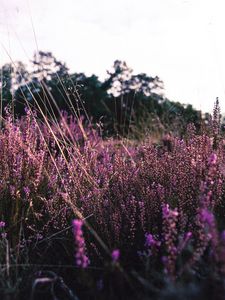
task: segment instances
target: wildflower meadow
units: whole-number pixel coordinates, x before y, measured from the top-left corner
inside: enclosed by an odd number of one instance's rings
[[[2,299],[225,299],[225,189],[225,143],[221,129],[219,107],[217,101],[210,123],[197,131],[193,124],[188,124],[185,133],[181,136],[167,134],[156,142],[148,136],[141,141],[130,140],[123,138],[103,138],[98,128],[66,114],[62,114],[58,122],[45,118],[41,120],[33,109],[26,109],[26,115],[20,118],[14,118],[11,112],[7,111],[1,125],[0,139],[0,294]]]

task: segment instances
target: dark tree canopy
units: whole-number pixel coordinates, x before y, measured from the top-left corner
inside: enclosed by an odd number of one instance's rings
[[[117,60],[114,62],[111,70],[107,72],[107,77],[104,81],[100,81],[96,75],[87,76],[83,73],[70,73],[66,65],[54,57],[51,52],[40,51],[35,53],[31,62],[33,71],[29,72],[21,61],[13,64],[5,64],[1,69],[0,83],[1,91],[1,100],[2,110],[7,105],[12,106],[15,114],[20,115],[24,114],[24,109],[28,105],[42,112],[49,117],[58,117],[61,110],[74,114],[79,117],[82,115],[88,120],[97,123],[102,122],[105,134],[127,134],[133,130],[161,126],[168,129],[175,121],[184,127],[188,122],[192,122],[198,125],[201,118],[198,112],[190,105],[185,106],[179,103],[175,103],[165,98],[163,82],[158,76],[153,77],[144,73],[134,74],[132,69],[123,61]]]

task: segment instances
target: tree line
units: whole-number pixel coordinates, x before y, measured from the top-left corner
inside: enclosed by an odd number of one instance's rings
[[[44,115],[50,118],[59,118],[60,112],[65,111],[69,114],[74,114],[78,117],[83,117],[87,122],[91,122],[95,124],[100,124],[105,135],[138,135],[144,131],[165,130],[163,131],[178,130],[182,130],[189,123],[194,123],[197,128],[201,122],[201,113],[193,108],[192,105],[182,105],[181,103],[171,101],[164,96],[164,86],[162,80],[157,76],[153,77],[144,73],[134,74],[132,69],[123,61],[118,60],[114,61],[111,71],[107,71],[107,77],[103,82],[95,75],[87,76],[83,73],[70,73],[66,64],[56,59],[51,52],[46,52],[40,51],[35,53],[31,63],[31,70],[30,72],[22,62],[17,62],[3,65],[0,70],[1,106],[1,115],[4,115],[5,108],[8,107],[15,116],[22,116],[25,112],[25,108],[29,106],[37,110],[41,118]]]

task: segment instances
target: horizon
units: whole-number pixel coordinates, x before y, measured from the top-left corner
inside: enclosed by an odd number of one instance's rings
[[[114,0],[115,2],[98,0],[94,3],[89,0],[82,1],[67,0],[65,6],[65,1],[41,0],[37,2],[33,0],[11,0],[9,4],[3,0],[0,15],[0,27],[1,55],[0,66],[10,61],[9,54],[13,61],[21,60],[26,63],[32,58],[34,52],[38,50],[51,51],[55,57],[66,64],[71,72],[82,72],[88,75],[95,74],[102,80],[106,77],[106,70],[109,70],[116,59],[123,60],[137,73],[145,73],[151,76],[157,76],[164,81],[165,89],[165,96],[172,101],[178,101],[184,104],[190,103],[195,108],[204,112],[212,112],[215,99],[219,97],[222,115],[225,113],[224,95],[225,63],[223,56],[225,49],[225,42],[222,38],[225,21],[222,14],[224,5],[222,0],[213,1],[176,0],[140,1],[126,0],[122,1]]]

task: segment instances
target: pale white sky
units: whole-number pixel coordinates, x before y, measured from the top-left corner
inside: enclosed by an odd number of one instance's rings
[[[60,60],[66,63],[72,72],[84,72],[89,75],[94,73],[102,79],[106,76],[106,69],[110,69],[115,59],[125,60],[135,73],[144,72],[153,76],[158,75],[165,83],[165,94],[169,99],[192,104],[197,108],[206,111],[212,111],[214,99],[219,96],[222,110],[225,113],[225,20],[224,16],[225,6],[225,0],[84,0],[0,0],[0,41],[13,59],[26,62],[30,59],[37,48],[32,27],[32,18],[39,50],[50,51]],[[0,65],[10,60],[1,44],[0,47]]]

